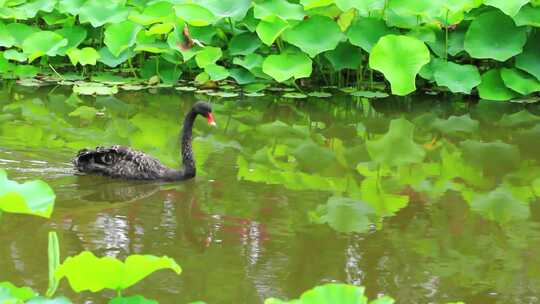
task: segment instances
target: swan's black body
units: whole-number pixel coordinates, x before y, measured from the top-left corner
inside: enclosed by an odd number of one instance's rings
[[[195,118],[199,114],[207,118],[210,124],[214,124],[210,105],[203,102],[198,102],[192,108],[185,117],[181,141],[181,150],[183,162],[183,168],[179,170],[169,168],[162,164],[157,159],[142,152],[124,146],[98,147],[94,150],[85,149],[81,150],[73,160],[74,165],[76,170],[83,173],[104,175],[117,178],[147,180],[183,180],[192,178],[196,175],[195,161],[193,157],[192,142],[192,129]]]

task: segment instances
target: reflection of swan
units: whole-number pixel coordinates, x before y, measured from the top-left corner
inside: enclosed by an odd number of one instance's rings
[[[118,180],[117,182],[111,182],[111,180],[99,179],[89,176],[80,176],[77,181],[79,193],[85,193],[80,198],[85,201],[119,203],[128,203],[147,199],[157,193],[161,188],[160,183],[127,182]]]
[[[142,152],[134,150],[128,147],[118,146],[106,147],[98,147],[94,150],[82,149],[73,160],[73,164],[78,171],[85,173],[97,174],[128,179],[155,180],[183,180],[192,178],[196,175],[195,161],[193,157],[192,144],[192,129],[195,118],[199,114],[207,118],[209,124],[215,125],[210,105],[203,102],[197,102],[187,114],[184,121],[184,126],[182,134],[182,144],[181,148],[183,161],[183,168],[179,170],[169,168],[162,164],[156,159]]]

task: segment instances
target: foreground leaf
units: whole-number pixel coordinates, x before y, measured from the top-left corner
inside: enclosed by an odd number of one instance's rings
[[[308,56],[300,52],[296,52],[294,53],[285,53],[278,55],[270,55],[264,60],[262,68],[264,72],[279,82],[283,82],[292,78],[296,79],[308,77],[312,74],[312,61]]]
[[[56,56],[60,48],[67,45],[68,40],[64,38],[60,35],[56,33],[49,31],[40,31],[29,35],[24,41],[22,47],[23,51],[28,57],[29,62],[31,62],[35,59],[41,56],[45,55],[52,56]]]
[[[43,181],[32,181],[21,184],[7,179],[6,171],[0,170],[0,211],[25,214],[35,215],[49,218],[53,210],[55,198],[55,195],[52,189]]]
[[[56,272],[57,280],[66,277],[75,292],[79,292],[87,290],[94,292],[104,289],[121,290],[129,287],[135,284],[154,272],[163,269],[170,269],[179,274],[181,273],[181,268],[174,260],[165,256],[161,258],[149,255],[131,255],[123,262],[111,257],[98,258],[88,251],[85,251],[76,256],[67,258],[60,266]]]
[[[426,45],[418,39],[406,36],[388,35],[379,40],[379,41],[373,48],[369,58],[369,63],[370,67],[383,73],[391,84],[392,93],[398,95],[406,95],[416,90],[415,77],[423,66],[430,62],[430,53]]]

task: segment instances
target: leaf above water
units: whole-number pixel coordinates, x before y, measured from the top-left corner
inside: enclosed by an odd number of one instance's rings
[[[53,210],[54,202],[56,197],[52,189],[44,182],[39,180],[27,182],[20,184],[14,181],[9,180],[5,171],[0,169],[0,211],[25,214],[35,215],[49,218]]]
[[[97,292],[103,289],[121,290],[129,287],[135,284],[157,270],[166,269],[170,269],[179,275],[181,272],[181,268],[174,260],[168,257],[157,257],[149,255],[131,255],[123,262],[111,257],[106,257],[98,258],[91,252],[85,251],[74,257],[68,257],[59,267],[56,272],[56,278],[59,279],[66,277],[74,291],[79,292],[87,290]]]

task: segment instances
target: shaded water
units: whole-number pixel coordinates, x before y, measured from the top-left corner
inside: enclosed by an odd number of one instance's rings
[[[0,166],[14,180],[44,179],[58,194],[54,213],[50,220],[21,215],[3,214],[0,225],[0,279],[44,291],[47,285],[47,232],[58,231],[62,258],[87,250],[124,259],[129,254],[169,255],[184,268],[180,277],[168,271],[158,272],[127,291],[128,295],[138,293],[162,303],[184,303],[201,299],[210,303],[261,303],[268,297],[293,298],[315,285],[334,281],[365,285],[370,298],[387,293],[402,303],[438,303],[461,300],[471,303],[540,303],[540,215],[537,205],[540,192],[540,130],[536,106],[483,102],[477,105],[426,98],[370,101],[340,96],[331,99],[285,100],[275,97],[211,100],[219,127],[213,130],[200,119],[195,126],[195,154],[199,171],[196,180],[180,183],[132,182],[92,176],[75,176],[69,160],[79,148],[122,143],[145,151],[176,167],[179,159],[177,140],[183,115],[197,98],[210,98],[168,90],[157,93],[122,93],[114,97],[76,98],[63,88],[6,87],[0,93]],[[73,294],[64,280],[59,292],[72,298],[75,303],[104,303],[113,293]],[[87,117],[72,114],[80,106],[96,107],[97,117],[91,108]]]

